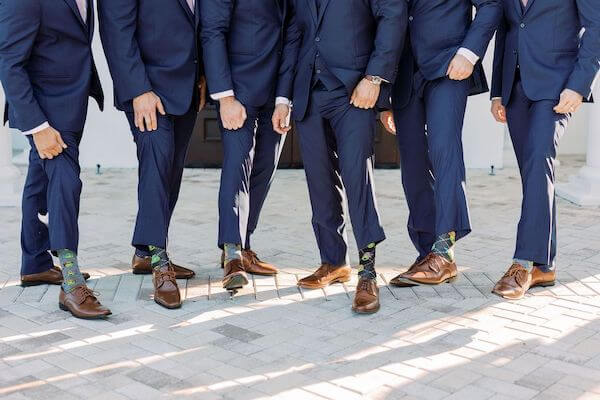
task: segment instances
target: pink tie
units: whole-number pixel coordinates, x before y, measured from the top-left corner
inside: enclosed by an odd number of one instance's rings
[[[195,10],[195,0],[187,0],[188,5],[190,9],[192,12],[193,14]]]
[[[522,0],[524,6],[526,7],[528,2],[528,0]]]
[[[76,0],[78,8],[82,17],[83,21],[87,23],[87,0]]]

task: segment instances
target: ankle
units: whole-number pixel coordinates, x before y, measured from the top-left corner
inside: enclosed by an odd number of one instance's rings
[[[238,259],[236,260],[241,260],[242,258],[242,248],[241,244],[227,243],[225,243],[223,247],[224,263],[224,265],[228,264],[229,262]]]

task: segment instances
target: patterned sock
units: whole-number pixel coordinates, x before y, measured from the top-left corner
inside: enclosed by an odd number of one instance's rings
[[[526,260],[515,258],[514,260],[513,258],[513,263],[518,264],[524,267],[527,271],[532,272],[533,262]]]
[[[154,270],[156,270],[168,265],[169,263],[169,259],[165,249],[158,247],[150,245],[149,248],[151,256],[151,265]]]
[[[432,253],[445,257],[449,262],[454,262],[454,247],[456,240],[456,236],[455,232],[451,232],[439,236],[436,241],[432,247]]]
[[[225,243],[224,246],[224,253],[225,257],[224,261],[224,265],[228,264],[231,261],[236,259],[241,260],[242,256],[241,249],[242,251],[241,245],[239,244]]]
[[[361,278],[370,279],[376,279],[375,263],[376,249],[376,243],[370,243],[367,247],[359,251],[360,262],[358,270],[358,273]]]
[[[62,270],[63,279],[62,288],[67,293],[73,292],[74,288],[85,283],[85,279],[79,269],[77,258],[77,254],[73,251],[66,249],[61,249],[57,251]]]

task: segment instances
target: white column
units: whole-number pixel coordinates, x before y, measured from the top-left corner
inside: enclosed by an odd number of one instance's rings
[[[600,85],[596,85],[597,87],[594,93],[595,103],[587,105],[583,105],[583,107],[591,107],[591,111],[589,114],[589,121],[587,147],[586,165],[582,167],[578,174],[571,177],[568,183],[557,185],[557,195],[576,204],[583,206],[600,206]]]
[[[19,203],[19,185],[18,185],[20,173],[17,167],[14,166],[12,162],[12,146],[10,133],[8,127],[2,124],[0,127],[0,207],[13,206],[17,206]],[[0,86],[0,110],[2,110],[5,102],[4,97],[4,92]]]

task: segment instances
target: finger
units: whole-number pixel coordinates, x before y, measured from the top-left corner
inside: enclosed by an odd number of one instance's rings
[[[453,69],[454,69],[453,62],[451,62],[448,67],[446,75],[449,76],[451,76]]]
[[[134,115],[135,125],[137,129],[138,127],[138,130],[143,131],[143,120],[141,114],[137,112],[136,111]]]
[[[143,114],[139,113],[136,117],[136,126],[140,132],[145,132],[144,119]]]
[[[145,128],[149,133],[152,129],[152,123],[150,113],[148,113],[144,115]]]
[[[46,153],[44,152],[38,152],[40,159],[46,159],[47,157]]]
[[[150,112],[151,130],[153,131],[157,130],[157,117],[155,109]]]
[[[68,147],[66,143],[63,140],[60,134],[57,134],[57,140],[59,144],[62,149],[66,149]]]
[[[54,158],[53,157],[50,153],[46,153],[46,159],[50,160]]]
[[[166,113],[164,109],[164,107],[160,99],[157,101],[156,108],[159,112],[162,115],[166,115]]]

